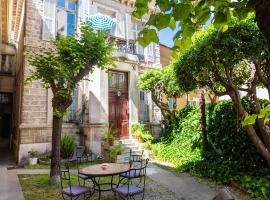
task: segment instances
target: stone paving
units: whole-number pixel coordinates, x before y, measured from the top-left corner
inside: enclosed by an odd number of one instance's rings
[[[0,153],[1,151],[0,160],[0,200],[24,200],[23,194],[21,188],[16,171],[12,170],[8,170],[8,167],[16,165],[15,164],[12,157],[11,152],[7,149],[8,144],[4,144],[4,142],[0,143]]]
[[[146,185],[147,190],[145,200],[156,199],[164,200],[162,199],[169,200],[176,200],[180,199],[189,200],[211,200],[217,193],[217,191],[208,186],[208,183],[203,181],[200,182],[195,178],[185,173],[179,173],[175,172],[175,173],[168,170],[161,169],[161,168],[154,164],[150,164],[147,170],[147,177],[148,175],[147,183],[147,187]],[[49,170],[46,169],[42,170],[18,169],[17,172],[19,174],[48,174]],[[71,170],[71,173],[77,173],[77,170]]]

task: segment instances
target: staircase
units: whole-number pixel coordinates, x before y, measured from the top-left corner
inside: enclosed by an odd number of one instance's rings
[[[141,154],[143,150],[143,146],[141,145],[144,145],[140,143],[136,140],[138,139],[121,139],[123,140],[118,140],[122,142],[125,147],[125,149],[122,155],[118,156],[117,161],[118,162],[129,162],[130,158],[130,150],[132,150],[132,155],[141,155]]]

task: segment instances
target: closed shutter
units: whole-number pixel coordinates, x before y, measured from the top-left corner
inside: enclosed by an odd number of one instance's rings
[[[116,27],[115,36],[118,37],[122,38],[126,38],[126,18],[125,14],[119,13],[117,13],[116,16]]]
[[[155,61],[155,45],[156,44],[152,43],[147,47],[147,61],[150,62],[154,63]]]
[[[51,38],[55,38],[55,11],[56,7],[55,0],[44,0],[43,7],[43,19],[42,24],[43,22],[42,29],[42,39],[44,40],[48,40]]]
[[[89,14],[88,12],[89,15],[94,15],[98,13],[97,8],[98,7],[94,4],[90,4],[89,2],[89,12],[88,10]]]
[[[131,19],[131,15],[130,14],[126,14],[126,23],[127,37],[126,35],[127,40],[134,40],[136,39],[136,35],[135,35],[136,33],[134,31],[133,23]]]
[[[57,9],[56,14],[56,19],[57,17],[56,24],[56,29],[57,33],[61,34],[62,35],[66,35],[67,31],[67,14],[64,10],[60,9]]]
[[[144,91],[140,91],[140,121],[145,122],[149,122],[149,110],[148,97],[148,93]]]

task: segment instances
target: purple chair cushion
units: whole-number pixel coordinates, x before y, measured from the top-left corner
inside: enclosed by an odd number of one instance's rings
[[[85,186],[81,186],[77,185],[78,186],[73,186],[70,188],[65,188],[62,190],[64,194],[68,195],[69,196],[77,196],[85,193],[90,191],[90,189],[89,188]]]
[[[80,178],[84,180],[88,179],[88,176],[81,174],[79,174],[79,178]]]
[[[140,177],[140,171],[136,170],[138,171],[133,170],[133,171],[128,172],[120,174],[120,176],[127,178],[136,178]]]
[[[124,185],[122,186],[121,186],[115,189],[116,192],[124,196],[133,195],[135,195],[143,192],[143,189],[140,188],[134,185],[129,185],[129,188],[128,185]]]

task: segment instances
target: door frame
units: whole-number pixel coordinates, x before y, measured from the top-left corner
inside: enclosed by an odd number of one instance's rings
[[[117,137],[117,138],[122,139],[126,138],[127,136],[129,139],[130,135],[129,131],[130,127],[130,110],[131,112],[130,105],[130,87],[129,89],[130,83],[129,84],[130,78],[130,76],[129,71],[111,69],[107,70],[110,71],[107,73],[113,72],[118,73],[125,74],[126,82],[126,89],[120,89],[114,88],[116,89],[110,89],[109,82],[109,75],[108,78],[108,106],[110,106],[110,92],[116,92],[120,90],[121,91],[125,91],[127,95],[128,111],[128,132],[126,137],[121,137],[121,136],[120,132]],[[110,121],[110,113],[108,113],[108,121],[109,127],[111,126]],[[110,112],[110,108],[108,108],[108,112]],[[120,119],[119,120],[120,122]]]

